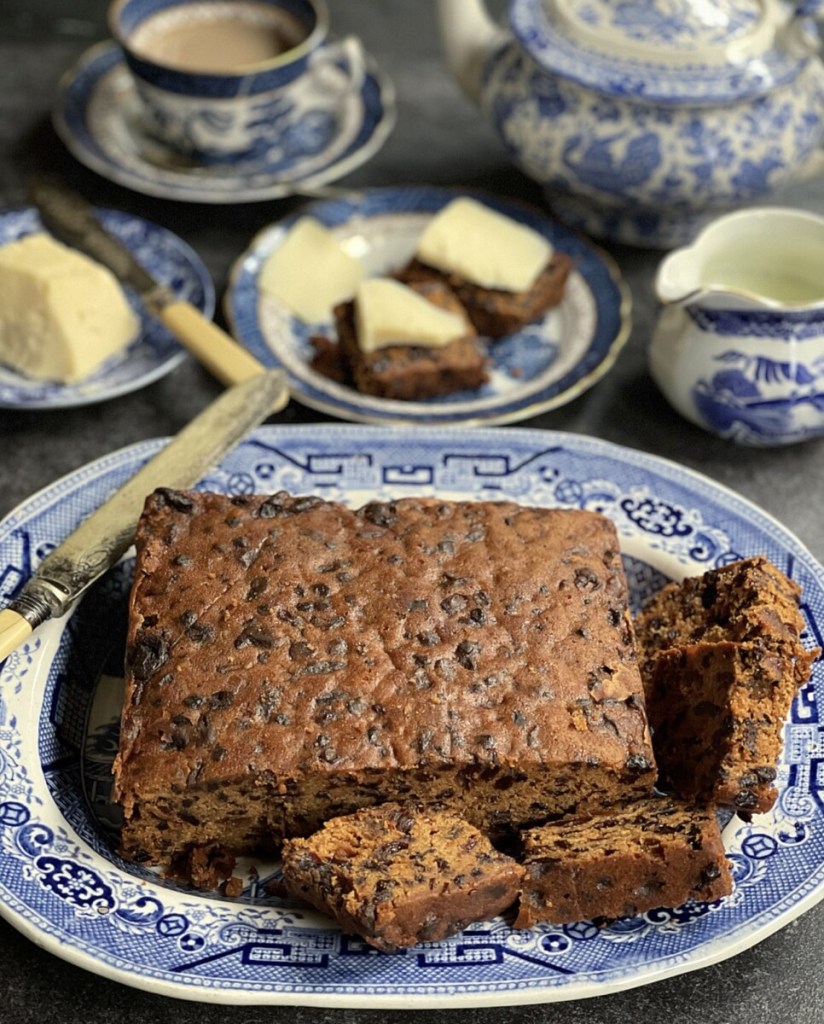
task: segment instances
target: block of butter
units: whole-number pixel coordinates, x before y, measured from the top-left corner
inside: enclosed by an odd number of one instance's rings
[[[0,248],[0,361],[30,377],[70,383],[86,377],[108,358],[126,346],[137,333],[140,322],[130,307],[117,280],[109,270],[44,233],[37,232],[23,237]]]
[[[344,251],[334,234],[313,218],[303,217],[295,223],[280,246],[274,250],[263,265],[259,278],[259,289],[275,298],[306,323],[316,323],[328,318],[334,305],[352,298],[358,283],[363,276],[363,267],[359,261]]]
[[[389,278],[370,278],[360,282],[355,295],[355,327],[359,347],[367,354],[392,345],[411,345],[435,348],[444,346],[468,333],[469,326],[462,316],[438,307],[404,284]]]
[[[460,197],[447,204],[428,224],[418,241],[416,253],[419,260],[444,272],[457,274],[470,282],[485,288],[521,292],[529,290],[554,253],[552,245],[542,234],[468,197]]]

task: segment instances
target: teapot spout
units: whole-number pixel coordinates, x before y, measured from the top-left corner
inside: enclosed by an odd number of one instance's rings
[[[484,0],[438,0],[438,23],[447,66],[463,90],[472,101],[478,104],[480,96],[482,69],[487,56],[496,45],[507,38],[506,30],[497,25],[488,13]]]

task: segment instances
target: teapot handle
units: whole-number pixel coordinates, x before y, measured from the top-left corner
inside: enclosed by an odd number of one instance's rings
[[[824,0],[796,0],[792,9],[792,15],[777,31],[777,41],[790,52],[802,57],[809,56],[820,52],[822,48],[821,34],[819,26],[824,22]]]

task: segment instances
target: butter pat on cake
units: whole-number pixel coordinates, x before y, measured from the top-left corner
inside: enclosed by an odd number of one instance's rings
[[[353,301],[337,306],[334,311],[339,348],[355,386],[362,393],[395,400],[419,401],[481,387],[487,380],[486,358],[464,308],[451,290],[444,283],[428,281],[407,286],[396,281],[382,278],[367,280],[361,284]]]
[[[512,333],[539,318],[562,300],[573,263],[568,255],[559,251],[538,231],[470,197],[460,197],[449,203],[435,215],[420,237],[412,260],[396,274],[406,283],[437,278],[450,287],[461,302],[478,334],[483,337],[498,338]]]
[[[469,197],[461,197],[450,202],[433,217],[419,238],[416,248],[416,257],[423,263],[449,274],[454,274],[482,288],[521,292],[531,289],[553,254],[553,246],[544,236],[530,228]]]

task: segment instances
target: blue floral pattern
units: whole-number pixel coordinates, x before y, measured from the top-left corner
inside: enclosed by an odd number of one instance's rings
[[[663,45],[692,52],[703,46],[720,46],[751,30],[760,15],[760,5],[752,0],[716,0],[702,10],[689,0],[586,0],[577,6],[575,13],[590,26],[617,30],[628,38],[658,46]]]
[[[510,13],[515,37],[490,53],[481,80],[480,103],[516,165],[546,188],[557,215],[581,230],[622,242],[666,248],[687,243],[710,216],[769,197],[777,189],[815,171],[824,132],[824,66],[818,58],[787,57],[788,65],[768,75],[769,59],[751,61],[755,78],[764,73],[766,79],[747,81],[745,68],[733,68],[723,88],[705,69],[665,63],[634,62],[571,43],[539,0],[517,0]],[[574,14],[593,31],[611,31],[640,40],[690,47],[697,32],[714,42],[747,32],[760,4],[731,0],[720,13],[702,20],[687,16],[694,4],[675,2],[586,3],[574,6]]]
[[[690,240],[704,221],[724,210],[767,197],[770,193],[796,179],[817,155],[824,131],[824,68],[817,60],[808,63],[792,83],[745,101],[697,107],[650,103],[642,80],[624,79],[620,95],[587,88],[569,78],[546,71],[514,41],[492,55],[483,77],[481,103],[513,159],[528,175],[546,186],[558,215],[585,231],[635,244],[675,246]]]
[[[729,0],[698,5],[685,0],[566,0],[563,18],[555,6],[542,0],[511,0],[509,18],[516,40],[543,70],[593,89],[623,97],[636,95],[650,101],[694,105],[735,102],[762,95],[797,78],[809,54],[788,45],[776,44],[754,52],[749,60],[717,59],[725,43],[746,42],[763,15],[760,0]]]
[[[692,400],[708,428],[721,436],[743,443],[762,445],[783,444],[790,440],[800,441],[820,435],[824,430],[824,355],[808,366],[794,359],[778,360],[731,349],[714,356],[718,369],[710,379],[699,378],[692,389]],[[786,383],[791,385],[791,392],[786,394]]]

